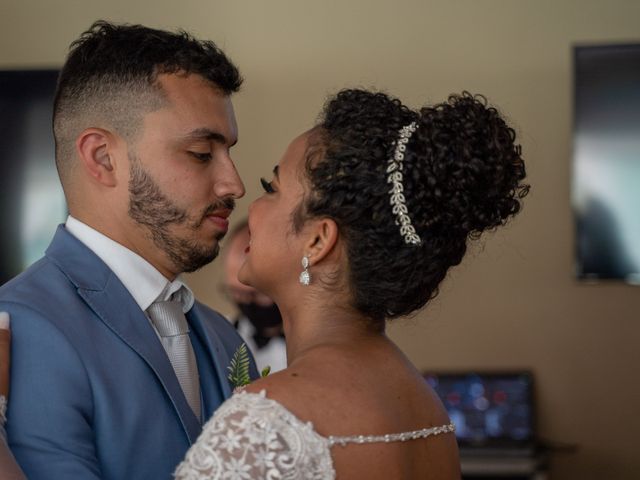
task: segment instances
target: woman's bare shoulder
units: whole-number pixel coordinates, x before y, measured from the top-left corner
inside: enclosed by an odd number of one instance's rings
[[[386,362],[392,365],[360,365],[348,355],[341,356],[335,352],[321,352],[295,364],[286,369],[252,383],[245,389],[253,394],[266,390],[266,396],[278,402],[303,421],[311,421],[321,435],[348,435],[366,433],[390,433],[396,431],[414,430],[448,423],[448,418],[436,395],[431,392],[427,384],[415,375],[400,362]]]
[[[243,390],[249,393],[258,393],[265,391],[267,397],[278,402],[302,420],[312,420],[318,407],[317,402],[318,391],[322,389],[323,380],[311,374],[311,370],[301,367],[289,367],[283,370],[257,380],[246,386]]]

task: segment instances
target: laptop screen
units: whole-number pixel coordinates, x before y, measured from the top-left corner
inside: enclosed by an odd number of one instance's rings
[[[531,445],[535,439],[534,430],[533,386],[532,374],[528,372],[505,372],[501,373],[475,372],[463,373],[425,373],[424,378],[438,394],[456,428],[456,436],[461,447],[522,447]]]

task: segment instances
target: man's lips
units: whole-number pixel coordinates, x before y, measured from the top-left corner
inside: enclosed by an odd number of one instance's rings
[[[228,230],[229,224],[228,218],[231,213],[231,210],[224,209],[226,210],[220,210],[212,212],[206,215],[206,218],[212,222],[221,230],[225,232]]]

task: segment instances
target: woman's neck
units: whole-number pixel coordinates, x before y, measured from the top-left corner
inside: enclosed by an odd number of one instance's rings
[[[287,309],[286,307],[281,310],[287,346],[287,359],[289,365],[304,356],[309,352],[319,347],[333,346],[338,347],[342,346],[349,347],[356,345],[355,341],[364,341],[385,338],[384,323],[378,326],[369,318],[352,309],[348,310],[316,302],[310,303],[300,302],[293,308]]]

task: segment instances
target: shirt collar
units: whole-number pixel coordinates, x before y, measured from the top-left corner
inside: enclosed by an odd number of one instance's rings
[[[69,215],[65,224],[67,230],[91,250],[108,266],[129,292],[142,310],[146,311],[153,302],[169,300],[171,296],[177,293],[174,299],[179,299],[183,306],[183,313],[188,312],[192,307],[195,300],[192,292],[180,276],[171,282],[146,260],[139,255],[82,222]]]

